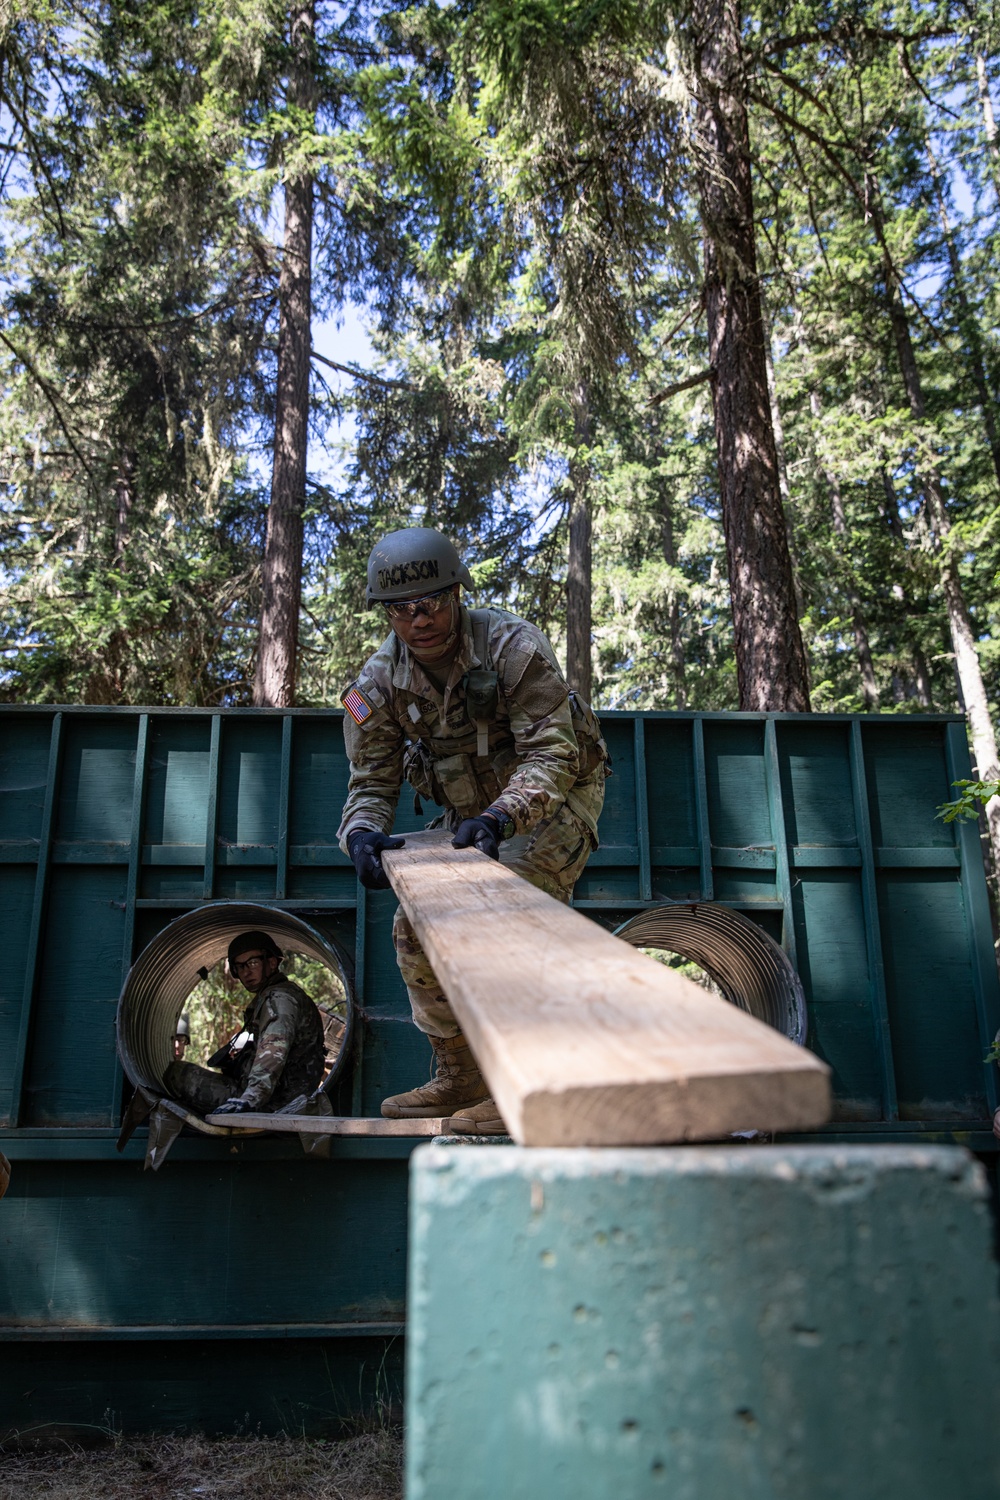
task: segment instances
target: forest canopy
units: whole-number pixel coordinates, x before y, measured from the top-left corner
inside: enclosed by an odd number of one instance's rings
[[[373,539],[393,526],[435,525],[455,538],[473,568],[480,603],[501,603],[546,628],[597,707],[923,711],[968,708],[980,773],[995,771],[993,729],[1000,687],[997,267],[1000,147],[995,119],[1000,21],[990,5],[821,3],[523,0],[352,6],[255,0],[6,0],[0,7],[0,455],[4,647],[1,692],[6,701],[187,704],[334,703],[386,626],[364,607],[364,566]],[[350,306],[361,309],[375,354],[337,386],[309,331]]]

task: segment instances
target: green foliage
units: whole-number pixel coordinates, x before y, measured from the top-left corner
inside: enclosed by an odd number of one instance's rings
[[[299,702],[333,702],[385,628],[364,606],[364,559],[382,529],[425,522],[452,532],[472,563],[480,598],[521,611],[564,643],[569,508],[583,500],[591,515],[594,697],[603,706],[718,709],[736,706],[728,580],[708,379],[711,356],[701,318],[701,243],[689,121],[700,78],[687,7],[556,0],[352,7],[319,15],[316,116],[287,103],[287,10],[270,0],[107,0],[83,13],[59,0],[30,0],[3,14],[0,125],[7,147],[0,170],[0,561],[5,648],[0,693],[19,700],[245,703],[252,674],[265,499],[261,479],[271,441],[281,176],[306,164],[316,180],[316,315],[352,301],[369,305],[376,365],[343,396],[314,367],[312,461],[318,474],[335,423],[346,415],[354,433],[346,455],[308,487]],[[1000,379],[997,255],[1000,155],[987,139],[978,73],[998,97],[998,21],[986,5],[836,7],[751,0],[743,25],[760,267],[768,315],[789,530],[816,709],[909,712],[958,706],[939,568],[918,475],[931,463],[939,473],[991,704],[1000,699],[1000,473],[991,448]],[[907,317],[927,408],[918,420],[908,406],[892,335],[892,286]],[[950,816],[975,815],[971,782]]]
[[[957,820],[978,820],[980,809],[1000,793],[1000,782],[963,779],[951,783],[959,792],[959,796],[952,801],[941,804],[937,811],[937,816],[947,823]]]

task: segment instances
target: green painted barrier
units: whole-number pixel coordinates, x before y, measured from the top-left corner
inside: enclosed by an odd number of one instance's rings
[[[20,1223],[0,1295],[0,1340],[18,1341],[17,1360],[0,1361],[0,1410],[37,1420],[52,1391],[99,1422],[103,1405],[129,1412],[159,1340],[170,1335],[171,1404],[192,1425],[225,1425],[232,1415],[225,1388],[242,1380],[241,1347],[299,1336],[340,1372],[339,1407],[348,1411],[402,1326],[407,1141],[336,1141],[329,1162],[305,1161],[296,1140],[180,1140],[153,1184],[142,1182],[143,1131],[117,1156],[124,1087],[113,1034],[116,1004],[128,967],[167,924],[216,900],[266,904],[301,917],[352,959],[359,1015],[350,1060],[336,1086],[339,1113],[376,1115],[381,1099],[428,1075],[429,1046],[412,1026],[391,943],[392,894],[363,892],[334,837],[348,781],[340,711],[5,707],[0,707],[0,898],[6,946],[0,977],[0,1145],[15,1169],[0,1211],[0,1233]],[[832,1066],[836,1119],[817,1139],[958,1141],[990,1154],[997,1073],[982,1058],[1000,1022],[1000,997],[977,829],[936,821],[935,808],[969,767],[963,721],[954,717],[617,713],[601,716],[615,762],[596,851],[576,891],[576,905],[609,928],[664,901],[717,901],[745,914],[782,944],[801,974],[808,1007],[808,1044]],[[259,1291],[273,1273],[271,1230],[289,1208],[308,1249],[294,1294],[270,1303]],[[90,1381],[99,1346],[120,1337],[123,1352],[111,1387]],[[181,1371],[207,1339],[217,1347],[214,1385]],[[174,1245],[169,1257],[206,1295],[177,1296],[165,1278],[164,1247]],[[424,822],[404,790],[396,824],[404,832]],[[54,1224],[60,1233],[35,1270],[32,1246]],[[286,1426],[280,1403],[262,1399],[258,1420]],[[235,1271],[216,1296],[223,1260]]]
[[[437,1145],[421,1147],[411,1160],[411,1231],[407,1365],[407,1500],[858,1500],[992,1500],[1000,1490],[1000,1447],[996,1435],[996,1389],[1000,1368],[1000,1308],[983,1172],[962,1150],[944,1147],[747,1147],[626,1150],[483,1148]]]

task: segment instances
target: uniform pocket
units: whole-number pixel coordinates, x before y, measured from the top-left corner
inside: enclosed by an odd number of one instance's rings
[[[467,754],[460,753],[436,760],[434,767],[435,776],[444,795],[445,802],[458,812],[469,815],[479,809],[481,795],[477,779],[473,771],[471,760]]]

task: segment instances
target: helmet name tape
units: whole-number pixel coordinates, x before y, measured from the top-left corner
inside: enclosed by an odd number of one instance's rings
[[[384,590],[439,577],[439,564],[436,558],[412,561],[394,566],[390,569],[381,569],[378,574],[379,589]]]

